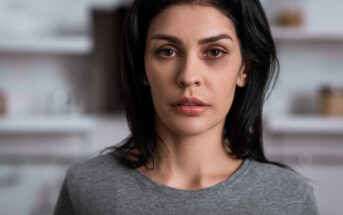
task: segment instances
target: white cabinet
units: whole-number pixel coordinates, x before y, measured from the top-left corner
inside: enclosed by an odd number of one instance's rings
[[[51,213],[55,205],[66,169],[76,162],[82,160],[98,155],[101,150],[108,146],[115,145],[124,139],[130,134],[124,114],[109,116],[87,116],[72,118],[23,118],[0,120],[0,203],[1,214],[30,215],[46,215]]]
[[[294,128],[283,125],[285,133],[281,130],[275,130],[273,134],[273,129],[267,126],[265,137],[265,147],[267,157],[274,161],[278,161],[286,164],[304,176],[309,179],[309,183],[313,185],[320,212],[320,214],[341,215],[343,209],[343,205],[339,203],[343,196],[343,133],[330,133],[325,134],[324,132],[310,132],[306,125],[303,129],[298,125]],[[282,124],[282,120],[278,121]],[[310,119],[307,123],[311,123]],[[301,133],[302,130],[306,132]]]
[[[20,53],[37,54],[41,53],[56,54],[88,54],[92,52],[93,46],[92,39],[86,36],[48,36],[33,36],[29,37],[0,37],[0,52],[13,53]]]
[[[329,117],[316,114],[315,101],[316,87],[320,80],[324,80],[329,77],[334,79],[343,81],[336,71],[326,70],[313,71],[308,70],[300,71],[291,71],[284,69],[282,74],[283,78],[279,83],[281,86],[276,92],[277,102],[272,97],[269,103],[269,108],[271,113],[274,107],[279,110],[277,114],[272,113],[266,116],[264,123],[265,135],[265,149],[267,157],[275,161],[279,161],[288,165],[304,176],[308,178],[310,183],[314,186],[315,195],[319,206],[320,214],[342,215],[343,207],[339,200],[343,198],[343,117]],[[315,51],[317,42],[310,42],[305,40],[304,44],[298,41],[282,41],[283,48],[289,43],[297,42],[297,45],[291,44],[287,48],[288,54],[292,53],[291,46],[297,51],[302,46],[306,47],[309,52],[313,43]],[[318,67],[322,67],[321,61],[309,62],[310,66],[304,66],[304,61],[299,63],[299,67],[317,67],[312,64],[318,64]],[[300,105],[304,109],[304,113],[294,111],[290,104]],[[285,60],[290,63],[292,60],[298,61],[300,58],[292,56]],[[302,103],[307,103],[313,112],[310,112],[308,108],[304,107]],[[321,45],[326,46],[326,42],[332,43],[329,41],[320,41]],[[301,100],[292,100],[292,98],[300,96]],[[301,58],[310,59],[310,57],[303,55]],[[331,47],[335,45],[337,41],[327,46]],[[328,60],[324,58],[324,65]],[[284,68],[291,67],[286,64]],[[314,81],[310,79],[314,76]],[[294,80],[299,80],[295,84]],[[303,78],[306,75],[308,79]],[[321,52],[313,54],[316,55]]]
[[[340,201],[343,197],[343,116],[324,116],[319,113],[320,105],[319,90],[323,85],[335,83],[343,85],[343,29],[339,28],[333,29],[321,28],[288,28],[272,27],[272,31],[275,41],[280,62],[280,76],[275,88],[266,104],[264,125],[265,151],[268,158],[275,161],[279,161],[288,165],[309,179],[310,183],[314,186],[316,198],[319,206],[320,214],[341,215],[343,207]]]
[[[57,198],[61,184],[63,180],[66,168],[66,165],[57,165],[53,163],[51,164],[28,164],[19,163],[15,164],[13,163],[9,165],[0,164],[0,192],[1,214],[30,215],[44,215],[51,214]]]

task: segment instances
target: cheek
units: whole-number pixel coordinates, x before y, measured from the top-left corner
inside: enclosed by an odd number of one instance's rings
[[[214,93],[213,94],[217,107],[221,112],[223,111],[227,112],[230,108],[233,101],[236,88],[236,72],[234,71],[223,71],[222,73],[223,75],[218,76],[214,77],[214,75],[211,79],[211,81],[213,88]]]
[[[153,102],[156,110],[158,111],[160,104],[163,104],[162,100],[168,96],[168,91],[169,93],[172,89],[171,90],[172,77],[171,70],[166,64],[162,64],[155,61],[149,61],[149,62],[145,64],[146,73],[152,97]]]
[[[224,109],[230,108],[231,105],[234,97],[236,87],[235,83],[231,80],[230,80],[226,82],[222,81],[223,82],[219,85],[218,83],[217,90],[217,99],[219,102],[222,108],[226,108]]]
[[[157,60],[151,60],[145,64],[146,74],[150,85],[151,91],[161,91],[172,83],[174,74],[175,66],[172,62],[161,62]]]

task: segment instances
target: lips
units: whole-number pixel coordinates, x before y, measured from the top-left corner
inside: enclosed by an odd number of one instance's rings
[[[203,112],[208,109],[209,105],[199,99],[195,97],[190,97],[192,98],[186,97],[181,97],[181,98],[175,101],[172,105],[179,113],[187,115],[197,115]]]
[[[192,98],[186,97],[181,97],[180,99],[176,100],[173,104],[173,106],[189,105],[190,106],[210,106],[208,105],[199,99],[195,97],[190,97]]]

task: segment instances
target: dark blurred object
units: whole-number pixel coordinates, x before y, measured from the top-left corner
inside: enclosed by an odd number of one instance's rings
[[[304,23],[304,17],[303,12],[299,9],[289,9],[287,10],[283,10],[280,14],[277,20],[277,24],[281,26],[290,27],[299,27],[303,25]]]
[[[321,88],[320,92],[321,110],[322,114],[327,115],[343,115],[343,84],[339,85],[326,85]]]
[[[92,13],[93,23],[94,52],[93,63],[93,76],[92,80],[94,88],[93,89],[93,95],[92,108],[94,112],[103,113],[111,113],[123,109],[120,67],[120,36],[127,9],[128,8],[122,7],[121,8],[111,9],[94,9]]]
[[[5,91],[1,89],[0,90],[0,116],[2,116],[6,114],[6,104]]]

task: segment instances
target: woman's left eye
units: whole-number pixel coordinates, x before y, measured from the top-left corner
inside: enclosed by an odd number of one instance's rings
[[[174,49],[168,48],[163,48],[158,50],[157,49],[156,54],[164,58],[168,58],[173,57],[176,55],[176,51]]]
[[[219,58],[223,55],[227,53],[226,51],[219,49],[211,49],[209,50],[204,54],[208,57],[213,58]]]

